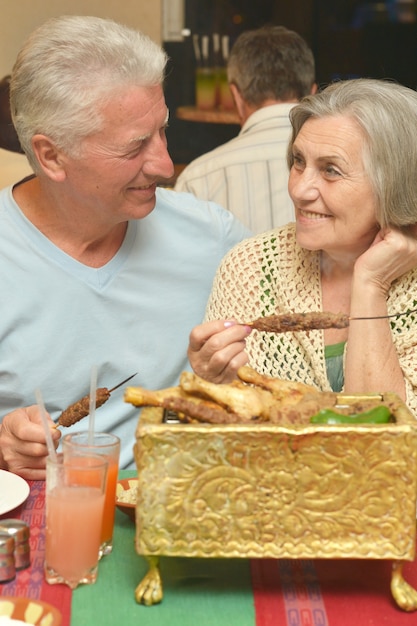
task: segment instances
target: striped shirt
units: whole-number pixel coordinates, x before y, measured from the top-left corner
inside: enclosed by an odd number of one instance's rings
[[[288,181],[288,172],[286,156],[291,130],[288,114],[294,104],[283,103],[263,107],[252,114],[247,120],[236,137],[191,162],[178,177],[175,187],[176,191],[187,191],[202,199],[214,201],[229,210],[255,234],[278,227],[294,220],[294,208],[287,189]]]

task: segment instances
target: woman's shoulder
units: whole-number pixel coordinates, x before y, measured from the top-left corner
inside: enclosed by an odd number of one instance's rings
[[[246,254],[260,258],[264,258],[268,251],[278,251],[296,243],[295,232],[295,224],[290,223],[288,224],[247,238],[235,245],[229,254],[233,256],[237,255],[242,256]]]

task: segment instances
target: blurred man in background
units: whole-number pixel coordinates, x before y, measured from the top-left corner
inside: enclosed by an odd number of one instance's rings
[[[214,201],[231,211],[255,234],[280,226],[294,219],[293,206],[287,191],[288,171],[286,160],[287,147],[290,135],[289,111],[301,98],[316,91],[314,55],[304,39],[297,33],[282,26],[269,26],[243,32],[232,47],[227,66],[228,80],[241,125],[241,129],[237,137],[192,161],[178,177],[175,187],[176,191],[187,191],[202,199]]]

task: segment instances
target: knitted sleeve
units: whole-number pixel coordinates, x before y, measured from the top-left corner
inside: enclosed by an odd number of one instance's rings
[[[391,319],[391,330],[402,370],[404,375],[406,388],[406,404],[417,418],[417,314],[406,315]],[[388,300],[388,310],[389,314],[393,314],[417,308],[417,268],[396,280],[391,289]]]

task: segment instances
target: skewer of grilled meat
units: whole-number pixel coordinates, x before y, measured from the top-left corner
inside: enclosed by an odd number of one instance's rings
[[[272,332],[276,333],[292,331],[293,332],[307,330],[335,328],[345,328],[349,326],[349,318],[348,314],[324,312],[309,312],[307,313],[290,313],[261,317],[247,324],[257,330],[264,332]]]
[[[388,315],[364,317],[352,317],[344,313],[320,312],[294,313],[289,313],[265,316],[244,324],[262,332],[271,332],[275,333],[305,331],[334,328],[338,329],[347,328],[352,320],[369,320],[395,318],[402,315],[406,315],[417,312],[417,308],[399,313]]]
[[[90,410],[90,395],[88,394],[76,402],[71,405],[61,413],[60,417],[59,417],[56,425],[68,427],[76,423],[89,414]],[[98,388],[96,391],[96,408],[100,407],[109,399],[112,392],[133,378],[137,374],[135,373],[112,388],[111,389],[105,388]]]

